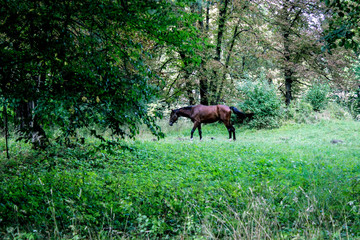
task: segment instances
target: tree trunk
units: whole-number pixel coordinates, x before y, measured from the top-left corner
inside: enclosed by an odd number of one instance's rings
[[[201,64],[200,71],[199,87],[200,99],[200,104],[207,105],[209,105],[209,83],[205,73],[206,73],[206,57],[204,57]],[[210,19],[209,15],[210,11],[210,1],[206,1],[206,13],[205,20],[206,18],[205,27],[204,29],[204,23],[200,18],[199,22],[200,32],[201,30],[203,36],[208,33],[209,29],[209,23]],[[203,9],[201,3],[200,6],[199,11],[201,15],[203,11]],[[207,55],[206,51],[204,55]]]
[[[295,75],[294,65],[295,63],[292,57],[295,54],[290,51],[290,46],[294,44],[290,38],[291,29],[293,28],[295,24],[298,20],[302,12],[302,9],[297,10],[296,12],[291,15],[288,10],[290,8],[294,8],[294,4],[291,0],[286,0],[283,2],[282,15],[282,22],[283,20],[282,32],[284,52],[284,61],[283,66],[285,82],[285,102],[288,107],[293,99],[293,94],[292,90],[294,82],[294,73]]]
[[[39,122],[38,117],[34,114],[34,110],[36,106],[36,100],[32,99],[27,100],[23,99],[18,106],[16,110],[16,115],[19,122],[19,132],[23,135],[22,137],[27,141],[31,141],[34,149],[40,149],[38,148],[44,149],[49,143],[45,132]],[[38,89],[40,87],[42,82],[45,78],[45,72],[42,72],[40,75],[35,77]]]
[[[227,15],[227,6],[229,2],[229,0],[223,0],[220,2],[221,6],[219,12],[219,21],[217,39],[216,50],[216,54],[214,60],[220,63],[221,59],[221,50],[223,37],[225,29],[225,24]],[[217,92],[217,84],[218,72],[217,70],[213,70],[214,76],[212,80],[211,82],[210,80],[210,89],[211,95],[210,102],[212,105],[217,104],[216,94]]]
[[[216,51],[214,60],[220,63],[221,59],[221,50],[222,44],[225,28],[226,17],[227,7],[229,0],[222,0],[221,2],[220,0],[219,21],[218,32],[216,40]],[[213,72],[214,76],[212,80],[210,81],[210,85],[209,89],[211,94],[210,99],[210,104],[213,105],[217,104],[217,84],[218,74],[219,76],[218,70],[214,69]]]
[[[209,105],[208,92],[208,83],[207,79],[205,75],[201,75],[200,77],[200,81],[199,85],[200,89],[200,103],[204,105]]]
[[[287,106],[290,104],[293,98],[292,92],[293,78],[293,73],[291,60],[290,43],[289,35],[288,31],[285,30],[283,34],[284,48],[284,68],[285,88],[285,102]]]
[[[8,148],[8,123],[7,110],[6,101],[4,101],[3,109],[4,113],[4,119],[5,123],[4,121],[5,138],[6,151],[6,155],[8,159],[10,158]]]
[[[217,104],[219,102],[221,97],[222,97],[223,90],[226,78],[226,76],[228,72],[229,65],[233,49],[237,36],[244,30],[238,31],[238,29],[240,22],[240,17],[235,28],[229,49],[228,54],[226,58],[225,65],[225,70],[222,76],[222,79],[219,86],[219,89],[216,96],[216,100]]]
[[[31,142],[33,144],[33,148],[36,149],[40,149],[38,148],[44,149],[47,145],[49,143],[44,130],[39,123],[36,116],[33,116],[33,111],[35,107],[35,102],[33,101],[27,101],[29,102],[22,101],[18,107],[16,111],[17,116],[19,123],[19,130],[23,135],[22,137],[26,140]]]
[[[293,73],[292,73],[291,69],[285,69],[285,102],[287,106],[290,105],[291,102],[293,98],[292,93],[292,85],[293,81],[292,77]]]
[[[181,58],[184,64],[184,69],[183,78],[185,83],[187,96],[189,100],[189,105],[195,105],[195,98],[193,93],[193,89],[194,87],[190,80],[189,79],[191,75],[192,71],[191,70],[191,64],[186,56],[184,52],[179,52]]]
[[[282,9],[282,16],[284,23],[282,27],[283,49],[283,55],[284,59],[283,66],[285,85],[285,102],[287,106],[291,103],[292,97],[293,72],[291,67],[292,61],[291,63],[290,40],[290,29],[291,27],[289,21],[289,14],[288,10],[289,6],[289,1],[285,0],[285,2],[283,2]]]
[[[189,101],[189,105],[194,105],[196,104],[193,91],[192,90],[193,87],[191,83],[190,85],[190,82],[187,82],[186,87],[187,89],[186,90],[188,97]]]

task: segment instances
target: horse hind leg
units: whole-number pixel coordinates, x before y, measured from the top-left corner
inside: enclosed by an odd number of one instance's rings
[[[227,128],[229,133],[229,137],[230,141],[233,135],[233,139],[235,142],[236,139],[235,128],[231,125],[227,126]]]
[[[193,127],[193,129],[191,131],[191,141],[193,138],[193,134],[195,130],[195,127]]]
[[[233,139],[235,142],[236,138],[235,129],[232,125],[231,127],[233,134]]]
[[[198,131],[200,139],[201,141],[202,138],[202,134],[201,125],[200,123],[198,127]]]

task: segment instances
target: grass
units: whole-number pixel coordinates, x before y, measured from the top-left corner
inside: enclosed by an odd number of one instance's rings
[[[171,128],[162,123],[167,137],[158,141],[143,130],[137,140],[127,140],[109,150],[92,143],[94,139],[87,139],[87,144],[71,148],[56,145],[42,153],[33,152],[27,144],[10,142],[12,158],[8,161],[3,154],[0,159],[0,238],[35,239],[49,238],[76,239],[126,239],[130,238],[197,239],[360,239],[360,146],[359,135],[360,123],[352,121],[323,121],[310,125],[286,125],[278,129],[268,130],[253,130],[237,127],[237,142],[229,141],[226,129],[222,124],[203,125],[203,141],[199,140],[196,132],[193,142],[189,140],[191,122],[181,121]]]

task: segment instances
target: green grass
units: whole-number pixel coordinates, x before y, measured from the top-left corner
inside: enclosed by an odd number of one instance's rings
[[[110,151],[96,147],[89,138],[87,145],[74,148],[54,146],[46,152],[34,153],[27,144],[10,142],[12,159],[6,160],[4,153],[0,158],[0,238],[17,239],[39,238],[88,239],[130,238],[213,239],[221,238],[238,239],[360,239],[360,142],[359,137],[360,123],[351,121],[322,121],[312,125],[288,125],[272,130],[253,130],[237,127],[237,142],[229,141],[226,129],[222,124],[203,125],[203,141],[199,140],[196,131],[193,142],[189,140],[191,124],[184,120],[173,127],[162,125],[167,137],[158,141],[143,130],[138,139],[124,141]],[[336,144],[330,142],[335,139],[343,141]]]

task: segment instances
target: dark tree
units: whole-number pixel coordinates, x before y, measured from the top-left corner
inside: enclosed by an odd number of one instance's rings
[[[16,113],[16,118],[24,138],[33,142],[35,147],[43,147],[47,142],[46,127],[55,125],[60,127],[65,134],[73,134],[77,128],[87,127],[92,123],[112,129],[113,133],[122,136],[134,136],[137,132],[139,123],[145,123],[153,133],[160,136],[160,129],[155,125],[154,118],[147,114],[146,104],[156,96],[157,88],[150,84],[151,79],[158,78],[148,63],[152,58],[144,45],[164,45],[176,47],[180,49],[188,49],[184,40],[187,36],[175,27],[182,12],[183,2],[149,1],[145,0],[131,1],[86,0],[80,1],[41,0],[37,1],[24,0],[2,1],[0,16],[0,54],[1,58],[0,71],[0,98],[8,100]]]

